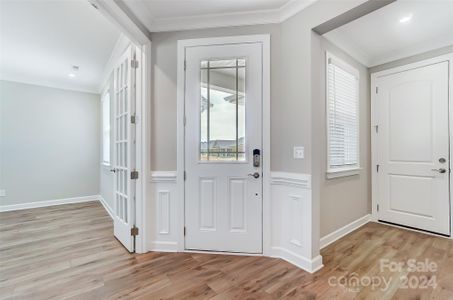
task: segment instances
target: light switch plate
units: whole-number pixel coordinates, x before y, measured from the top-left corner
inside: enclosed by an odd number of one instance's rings
[[[294,150],[293,154],[293,158],[296,159],[304,159],[304,147],[302,146],[295,146],[293,152]]]
[[[0,197],[6,197],[6,190],[2,189],[0,189]]]

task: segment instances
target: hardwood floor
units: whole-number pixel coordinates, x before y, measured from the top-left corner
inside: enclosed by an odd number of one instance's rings
[[[374,223],[370,223],[326,248],[322,252],[325,268],[314,274],[309,274],[282,260],[262,257],[176,253],[150,253],[138,255],[130,255],[112,235],[112,221],[98,202],[66,205],[12,212],[0,213],[0,299],[168,299],[355,299],[453,299],[453,241]],[[437,270],[410,272],[408,265],[393,269],[380,269],[383,258],[394,264],[412,259],[420,263],[426,261],[437,265]],[[408,288],[404,288],[405,281],[400,276],[407,276],[413,282],[408,282]],[[380,287],[372,286],[369,279],[377,285],[381,281]],[[428,287],[423,289],[424,276]]]

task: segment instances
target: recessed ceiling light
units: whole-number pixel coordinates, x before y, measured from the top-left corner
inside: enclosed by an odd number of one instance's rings
[[[411,14],[408,15],[403,17],[398,21],[401,23],[407,23],[411,20],[413,15]]]
[[[75,75],[74,73],[69,73],[68,76],[72,78],[76,76]]]

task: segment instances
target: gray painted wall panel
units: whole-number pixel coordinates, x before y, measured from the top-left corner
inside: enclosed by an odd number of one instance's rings
[[[0,189],[5,189],[7,197],[0,197],[0,205],[5,205],[95,195],[99,194],[99,95],[57,89],[13,82],[0,81],[0,115],[1,145],[0,154],[2,175],[0,185]]]

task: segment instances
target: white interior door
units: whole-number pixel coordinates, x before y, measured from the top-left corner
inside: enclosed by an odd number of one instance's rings
[[[135,169],[135,127],[132,123],[131,118],[135,113],[135,69],[132,64],[134,56],[134,48],[130,47],[123,54],[114,70],[114,144],[114,158],[113,160],[115,173],[114,188],[114,236],[131,252],[135,251],[133,228],[135,224],[135,182],[132,178],[132,173]]]
[[[379,211],[378,216],[380,220],[443,234],[450,235],[449,176],[449,163],[448,78],[449,66],[447,61],[381,77],[377,79],[378,95],[376,101],[378,125],[377,141],[379,169],[377,174]]]
[[[191,47],[186,49],[185,125],[185,223],[186,228],[185,249],[254,253],[262,253],[262,61],[262,45],[257,43]]]

